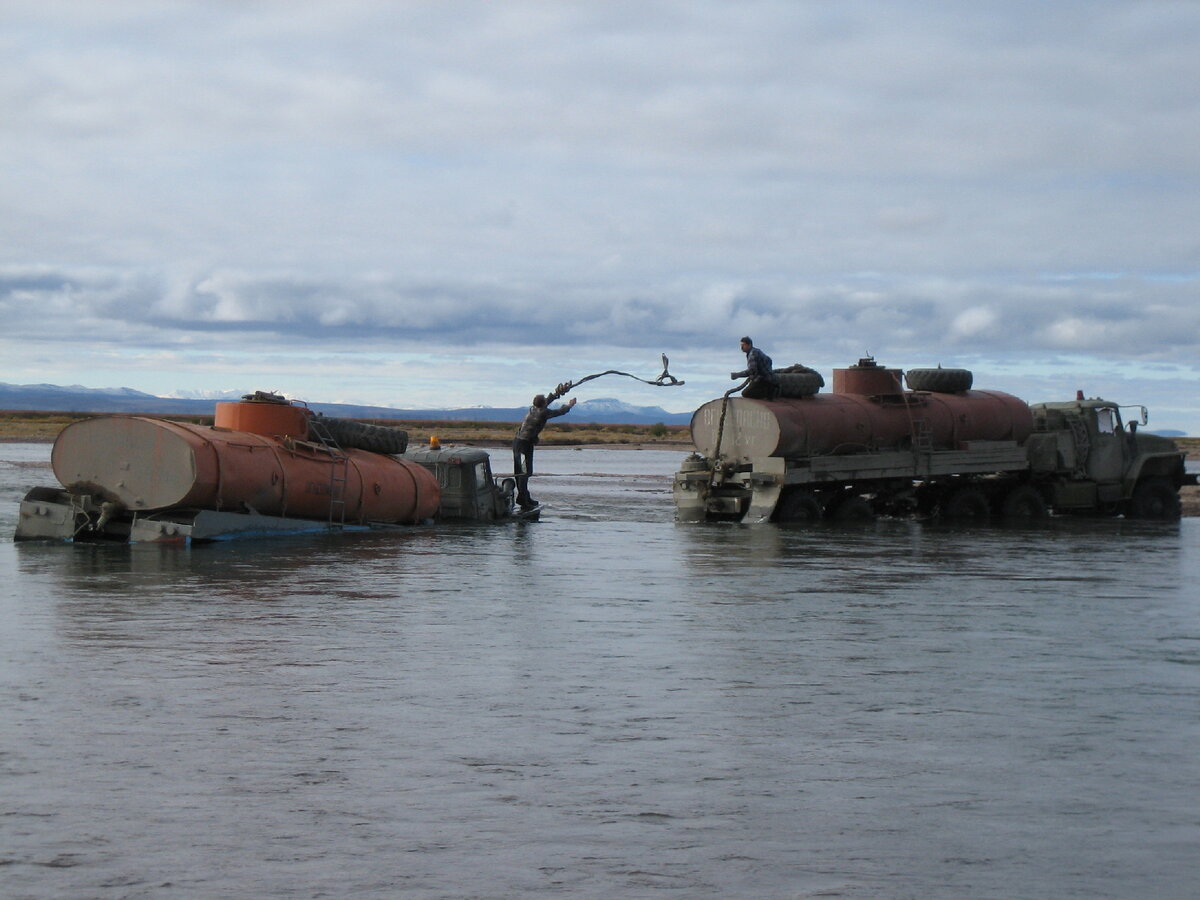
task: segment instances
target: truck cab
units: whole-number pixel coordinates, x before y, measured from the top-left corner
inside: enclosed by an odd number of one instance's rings
[[[441,489],[441,505],[436,517],[440,521],[448,520],[469,521],[490,521],[515,517],[520,513],[515,506],[515,480],[511,477],[498,481],[491,471],[490,456],[485,450],[467,447],[432,445],[424,448],[409,449],[401,457],[426,467],[435,477]]]
[[[1178,487],[1195,479],[1185,473],[1184,455],[1173,441],[1157,435],[1139,433],[1138,428],[1148,423],[1146,407],[1124,407],[1101,398],[1078,398],[1074,401],[1032,404],[1035,429],[1027,443],[1031,468],[1035,475],[1051,476],[1052,506],[1062,509],[1093,509],[1143,518],[1176,518],[1179,514]],[[1123,420],[1122,409],[1137,411],[1128,422]]]

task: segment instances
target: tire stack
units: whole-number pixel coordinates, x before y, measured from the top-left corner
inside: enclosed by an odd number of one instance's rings
[[[321,416],[317,428],[310,427],[309,439],[318,443],[323,443],[319,428],[323,427],[325,434],[342,448],[353,448],[386,455],[398,455],[404,453],[407,448],[408,438],[407,432],[400,429],[363,423],[347,419],[334,418]]]
[[[773,370],[779,379],[780,398],[797,398],[810,396],[819,392],[820,388],[825,384],[823,377],[816,371],[799,363],[787,367]]]

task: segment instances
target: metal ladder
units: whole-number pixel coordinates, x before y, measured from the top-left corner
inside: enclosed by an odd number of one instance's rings
[[[346,502],[345,498],[348,475],[349,457],[340,446],[319,416],[312,416],[308,419],[310,434],[316,438],[319,446],[327,452],[331,458],[329,494],[330,492],[330,503],[328,520],[330,527],[345,528]]]
[[[927,454],[933,451],[932,431],[929,426],[927,420],[920,418],[913,418],[911,422],[912,430],[912,446],[915,453]]]

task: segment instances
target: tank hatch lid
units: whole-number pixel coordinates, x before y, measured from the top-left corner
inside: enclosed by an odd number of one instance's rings
[[[199,441],[198,437],[169,422],[139,417],[105,416],[81,421],[67,426],[59,435],[52,450],[51,463],[56,477],[70,492],[95,494],[116,502],[133,511],[147,511],[182,505],[196,483],[197,467],[194,450],[189,440]]]

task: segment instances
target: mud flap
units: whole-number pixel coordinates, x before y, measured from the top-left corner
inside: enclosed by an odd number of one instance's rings
[[[44,500],[28,498],[20,503],[18,524],[13,541],[34,540],[72,540],[76,528],[75,511],[69,504],[60,503]]]
[[[676,520],[680,522],[704,522],[707,515],[707,503],[710,473],[705,470],[676,473],[673,484],[673,494],[676,510]]]
[[[754,457],[752,461],[752,469],[748,480],[752,493],[748,510],[742,521],[747,524],[756,524],[770,521],[780,498],[784,482],[785,460],[777,457]]]

